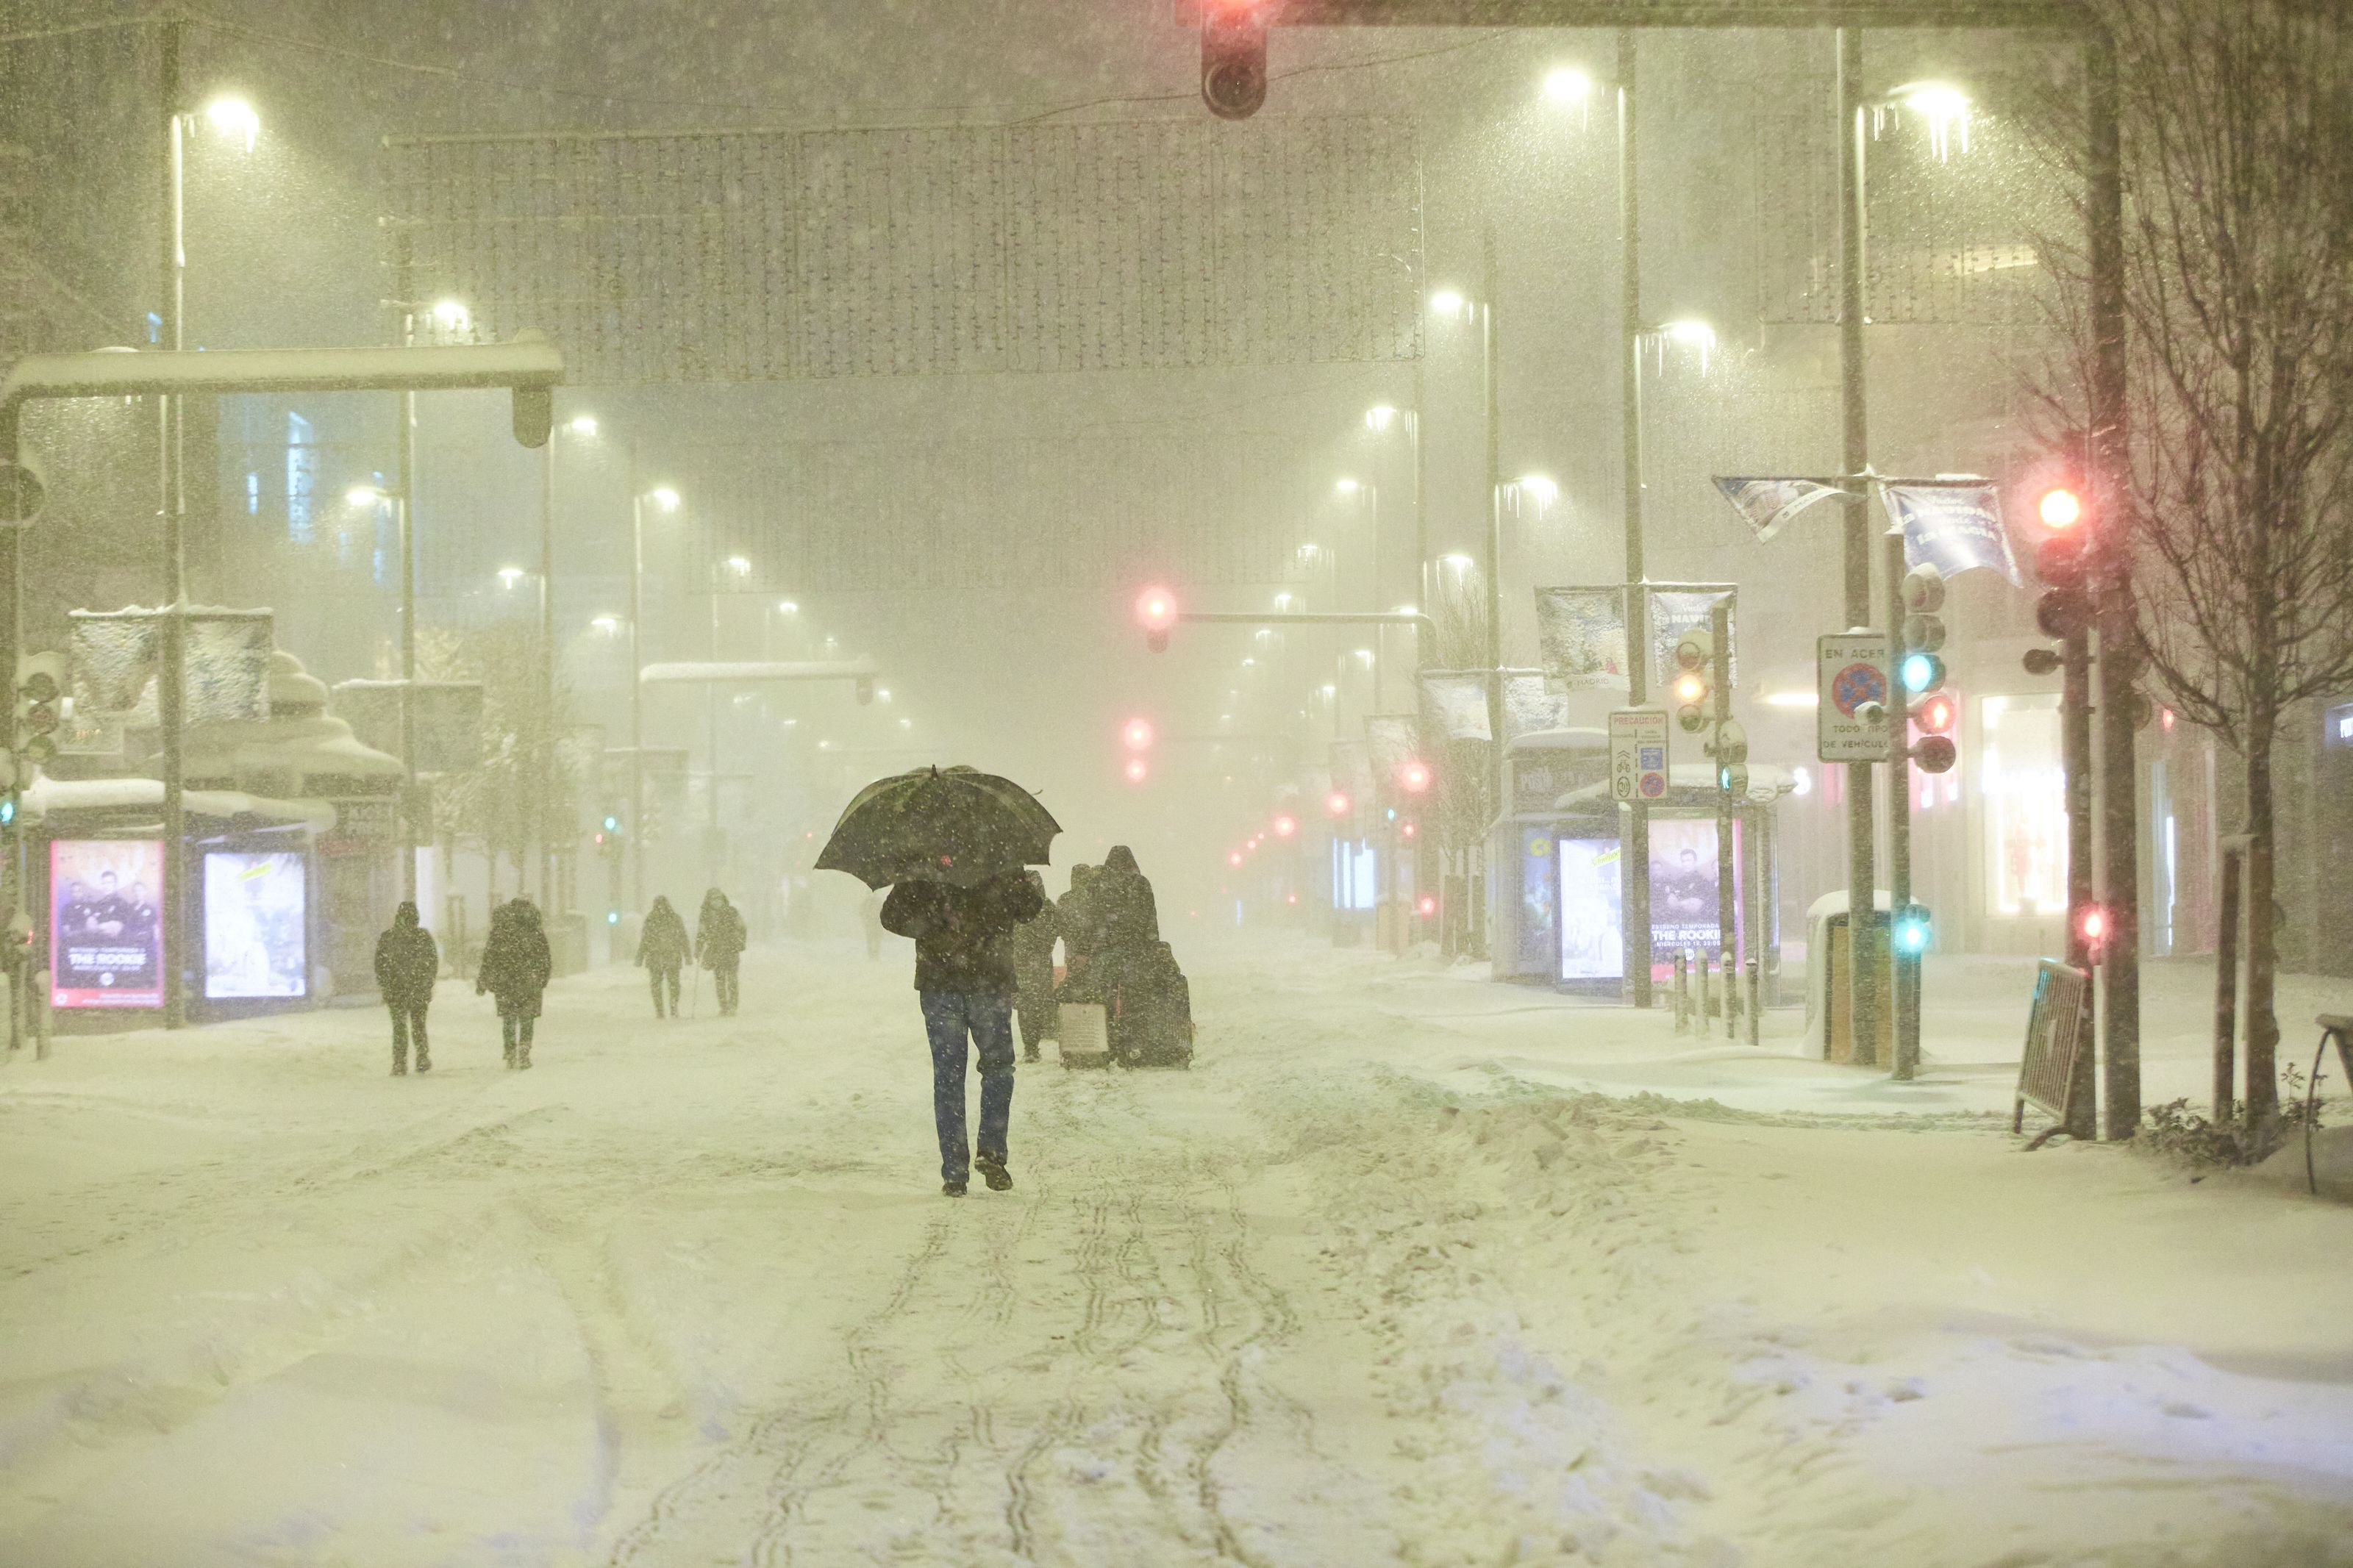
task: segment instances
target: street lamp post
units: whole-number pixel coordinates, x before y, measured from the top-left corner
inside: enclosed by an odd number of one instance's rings
[[[630,833],[631,893],[633,907],[643,910],[645,900],[645,787],[642,687],[643,559],[644,508],[649,500],[666,513],[675,511],[681,500],[675,490],[663,486],[648,492],[638,482],[635,442],[629,449],[629,468],[632,500],[632,545],[629,584],[629,703],[631,746],[631,812]]]

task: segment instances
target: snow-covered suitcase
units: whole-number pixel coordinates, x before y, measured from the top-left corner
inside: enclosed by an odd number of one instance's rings
[[[1111,1058],[1107,1009],[1100,1004],[1060,1003],[1058,1048],[1064,1068],[1094,1068],[1109,1066]]]

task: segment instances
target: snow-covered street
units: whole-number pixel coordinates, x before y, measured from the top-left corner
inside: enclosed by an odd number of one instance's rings
[[[2000,1563],[2298,1564],[2353,1562],[2353,1340],[2341,1297],[2353,1213],[2095,1148],[2024,1154],[1966,1093],[1921,1118],[1746,1109],[1737,1089],[1776,1068],[1690,1058],[1665,1025],[1290,938],[1202,949],[1194,963],[1202,1047],[1192,1073],[1087,1074],[1025,1066],[1015,1098],[1012,1194],[938,1194],[924,1058],[903,947],[755,950],[739,1018],[655,1022],[636,971],[605,970],[555,986],[533,1072],[503,1072],[488,1004],[444,982],[430,1077],[389,1079],[378,1010],[340,1010],[188,1032],[74,1038],[0,1075],[0,1560],[11,1563]],[[1530,1065],[1547,1038],[1607,1047],[1690,1089],[1604,1098]],[[1772,1058],[1810,1083],[1836,1070]]]

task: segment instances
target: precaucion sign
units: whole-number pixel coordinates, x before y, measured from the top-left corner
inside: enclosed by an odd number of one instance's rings
[[[1635,709],[1614,710],[1609,719],[1610,767],[1613,798],[1620,802],[1662,800],[1668,788],[1668,714],[1662,710]]]
[[[1865,763],[1888,761],[1894,728],[1891,719],[1890,677],[1891,639],[1885,633],[1826,635],[1819,639],[1818,757],[1824,763]]]

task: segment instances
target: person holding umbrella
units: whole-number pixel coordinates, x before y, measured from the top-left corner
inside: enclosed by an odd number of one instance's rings
[[[816,867],[857,874],[870,888],[892,887],[881,915],[883,928],[917,942],[915,981],[933,1061],[935,1121],[944,1194],[962,1197],[976,1166],[992,1192],[1011,1189],[1008,1148],[1015,1061],[1012,1012],[1018,990],[1011,934],[1046,908],[1042,892],[1024,868],[1045,863],[1059,826],[1029,792],[1001,778],[958,767],[921,770],[870,784],[846,809]],[[976,1050],[982,1084],[976,1149],[966,1142],[967,1063]]]

